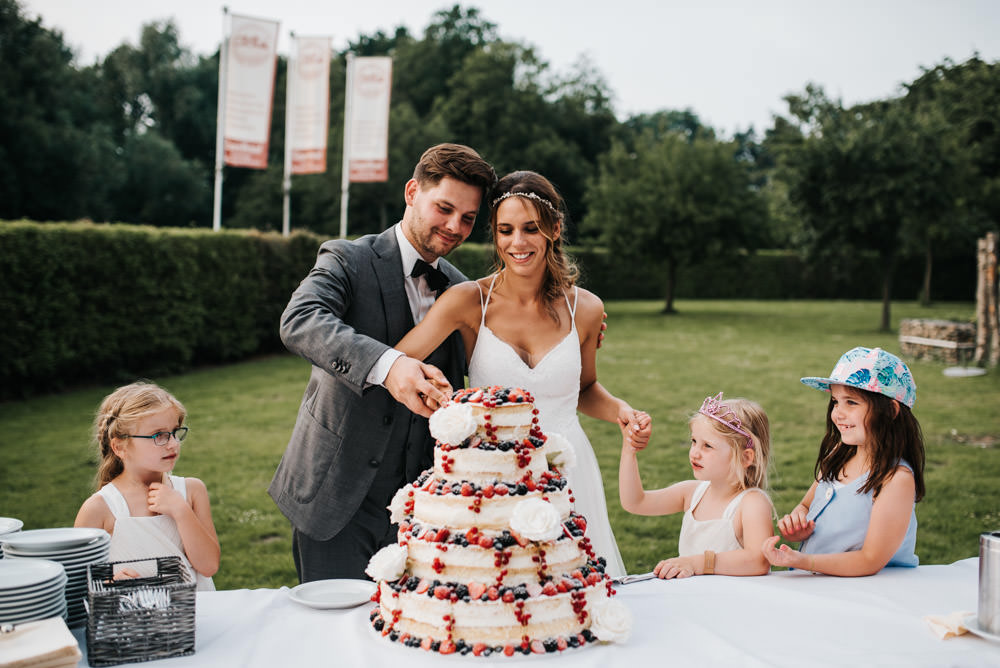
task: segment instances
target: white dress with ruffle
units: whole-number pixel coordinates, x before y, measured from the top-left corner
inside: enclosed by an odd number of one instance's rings
[[[587,522],[587,534],[597,555],[607,560],[606,573],[613,577],[625,575],[625,568],[609,521],[601,473],[594,451],[578,420],[577,413],[582,365],[579,338],[575,323],[577,290],[572,304],[565,296],[571,315],[571,331],[533,367],[528,366],[510,345],[496,336],[486,324],[486,311],[496,278],[494,277],[485,300],[481,296],[482,316],[478,336],[469,364],[469,382],[472,387],[496,386],[524,388],[534,396],[540,427],[546,434],[559,433],[574,446],[577,462],[575,466],[563,471],[575,501],[576,512],[584,516]]]

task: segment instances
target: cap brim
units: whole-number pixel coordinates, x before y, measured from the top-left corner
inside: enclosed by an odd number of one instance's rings
[[[802,377],[800,382],[810,387],[823,391],[829,392],[831,384],[839,382],[833,379],[818,377]]]

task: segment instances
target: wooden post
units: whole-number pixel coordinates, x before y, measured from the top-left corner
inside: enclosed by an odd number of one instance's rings
[[[1000,322],[998,308],[997,244],[997,234],[991,232],[984,238],[977,241],[977,262],[976,319],[977,323],[975,361],[977,365],[984,366],[988,364],[995,367],[1000,363]]]
[[[986,315],[990,324],[989,361],[990,366],[996,367],[1000,361],[1000,311],[998,311],[997,237],[996,233],[991,232],[986,235],[986,251],[987,269],[986,282],[988,287]]]

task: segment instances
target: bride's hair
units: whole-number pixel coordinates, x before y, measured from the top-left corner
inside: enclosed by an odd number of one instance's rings
[[[562,243],[566,230],[565,203],[551,182],[543,176],[533,171],[522,170],[510,173],[500,179],[490,194],[490,232],[494,250],[494,262],[493,271],[500,272],[504,267],[497,246],[497,212],[499,204],[504,200],[513,197],[518,197],[533,208],[536,214],[535,221],[541,234],[547,239],[545,255],[546,271],[542,288],[550,314],[558,321],[558,316],[553,304],[562,297],[563,291],[575,285],[579,272],[572,258],[564,252]],[[501,272],[499,280],[504,280]]]

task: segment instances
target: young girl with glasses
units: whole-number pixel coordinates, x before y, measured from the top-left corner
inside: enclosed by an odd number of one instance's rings
[[[167,391],[152,383],[138,382],[120,388],[105,398],[100,407],[94,423],[94,437],[98,447],[99,461],[95,493],[82,504],[74,526],[103,528],[112,535],[109,560],[117,561],[177,555],[194,570],[198,590],[215,590],[211,577],[219,568],[220,546],[212,518],[207,488],[201,480],[171,475],[189,428],[182,426],[187,415],[184,406]],[[155,574],[155,563],[141,564],[122,570],[121,575],[134,577]]]
[[[770,452],[769,423],[766,413],[756,402],[738,398],[723,400],[721,392],[705,399],[700,409],[689,420],[691,438],[688,456],[694,480],[682,481],[661,489],[645,491],[638,470],[637,454],[642,449],[627,440],[623,442],[619,474],[620,501],[626,511],[640,515],[663,515],[684,512],[678,546],[679,556],[659,561],[653,571],[659,577],[665,579],[714,574],[733,575],[765,575],[771,567],[759,550],[762,542],[772,535],[773,506],[766,492]]]

